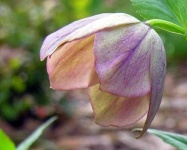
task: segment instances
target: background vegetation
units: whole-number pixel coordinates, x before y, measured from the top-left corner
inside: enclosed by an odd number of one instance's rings
[[[40,62],[39,57],[39,53],[40,47],[45,37],[52,32],[64,26],[73,21],[86,17],[97,14],[109,12],[111,13],[120,12],[128,13],[135,16],[143,21],[143,19],[136,13],[135,9],[131,4],[129,0],[63,0],[19,0],[15,1],[11,0],[1,0],[0,5],[0,118],[14,128],[21,127],[28,118],[34,118],[40,120],[45,120],[55,114],[60,116],[64,120],[64,118],[72,118],[73,110],[71,106],[72,101],[67,99],[67,93],[55,94],[49,87],[49,83],[44,62]],[[180,36],[164,32],[156,29],[164,41],[167,54],[168,70],[175,73],[178,77],[187,75],[187,71],[186,67],[187,63],[187,42]]]

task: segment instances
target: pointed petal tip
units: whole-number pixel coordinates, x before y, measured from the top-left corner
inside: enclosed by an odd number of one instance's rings
[[[40,49],[40,61],[42,61],[46,58],[42,56],[44,55],[42,54],[41,51]]]
[[[147,130],[148,129],[145,130],[141,128],[136,128],[131,131],[133,132],[141,132],[137,135],[135,135],[135,138],[138,139],[142,137],[142,136],[146,134]]]
[[[43,61],[47,56],[45,50],[43,48],[44,42],[40,50],[40,61]]]
[[[40,50],[40,61],[42,61],[49,56],[55,51],[56,51],[57,48],[49,49],[47,49],[45,45],[48,45],[45,43],[47,43],[45,39],[43,43],[43,44]]]
[[[47,57],[53,54],[55,50],[56,51],[57,50],[59,46],[64,44],[65,42],[66,44],[65,40],[62,40],[58,43],[53,42],[57,39],[56,30],[56,32],[54,32],[48,35],[44,40],[42,45],[40,49],[40,60],[42,61]]]
[[[40,61],[43,61],[45,58],[46,57],[40,56]]]
[[[137,139],[140,139],[142,136],[146,134],[147,130],[145,130],[141,131],[142,132],[138,135],[134,137]]]

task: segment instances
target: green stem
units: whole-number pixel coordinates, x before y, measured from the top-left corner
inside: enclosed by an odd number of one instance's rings
[[[147,24],[151,26],[152,27],[157,27],[159,28],[167,31],[170,32],[183,35],[184,36],[186,36],[186,33],[185,29],[175,24],[164,20],[158,19],[151,19],[153,20],[149,20],[145,22]]]

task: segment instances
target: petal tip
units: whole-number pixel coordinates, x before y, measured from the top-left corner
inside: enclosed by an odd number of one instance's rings
[[[47,56],[46,52],[43,47],[43,45],[40,50],[40,61],[43,61]]]
[[[142,137],[147,131],[143,131],[137,136],[134,137],[137,139],[138,139]]]
[[[140,132],[140,134],[135,136],[136,139],[138,139],[142,137],[147,131],[147,129],[136,128],[131,131],[136,132]]]

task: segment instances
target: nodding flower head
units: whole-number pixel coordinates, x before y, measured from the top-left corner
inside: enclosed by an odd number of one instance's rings
[[[101,14],[76,21],[62,28],[46,37],[41,48],[40,54],[41,60],[45,59],[47,56],[47,70],[49,77],[51,88],[58,90],[69,90],[83,88],[88,88],[91,102],[97,124],[105,126],[111,126],[124,127],[133,124],[141,118],[147,113],[147,118],[142,132],[139,137],[145,133],[149,127],[158,110],[162,97],[165,74],[166,66],[165,50],[162,41],[156,32],[147,25],[141,22],[132,16],[122,13],[108,13],[106,14]]]

